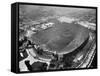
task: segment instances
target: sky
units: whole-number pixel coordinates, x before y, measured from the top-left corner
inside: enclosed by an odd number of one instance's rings
[[[20,5],[20,9],[22,9],[19,11],[23,10],[27,16],[33,19],[38,18],[44,16],[48,16],[57,15],[61,15],[70,16],[75,14],[75,15],[86,12],[91,11],[93,11],[94,13],[95,9],[86,8],[82,8],[68,7],[60,7],[52,6],[54,7],[50,6],[45,6],[31,5]]]

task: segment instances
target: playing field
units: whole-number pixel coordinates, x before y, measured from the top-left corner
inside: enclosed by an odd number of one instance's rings
[[[32,40],[36,42],[38,44],[46,44],[46,47],[51,51],[59,51],[59,52],[63,49],[68,46],[69,51],[71,48],[75,48],[76,46],[77,44],[78,46],[81,45],[82,42],[88,37],[88,33],[89,33],[88,29],[87,29],[84,27],[77,24],[69,23],[62,23],[56,20],[51,20],[54,24],[55,25],[51,28],[46,29],[39,32],[38,32],[32,36]],[[76,45],[75,44],[76,42]]]

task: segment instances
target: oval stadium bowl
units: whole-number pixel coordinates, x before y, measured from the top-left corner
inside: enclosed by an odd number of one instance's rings
[[[57,54],[61,54],[68,53],[73,51],[78,47],[88,38],[89,34],[89,30],[86,28],[78,24],[71,23],[67,23],[63,22],[62,23],[59,21],[55,19],[56,20],[51,20],[50,22],[54,23],[54,26],[44,30],[42,30],[38,32],[37,33],[32,35],[32,39],[36,44],[43,45],[45,44],[47,49],[51,52],[56,52]]]

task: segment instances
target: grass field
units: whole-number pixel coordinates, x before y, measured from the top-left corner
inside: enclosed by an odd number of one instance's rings
[[[77,24],[69,23],[61,23],[55,19],[53,20],[51,20],[49,21],[54,23],[54,26],[51,28],[49,28],[45,30],[40,31],[33,35],[32,36],[32,40],[36,42],[38,44],[46,44],[48,49],[51,51],[53,50],[54,51],[60,51],[66,47],[66,46],[70,44],[70,42],[71,42],[80,35],[82,37],[78,37],[82,39],[78,39],[84,41],[86,37],[87,38],[88,37],[88,33],[89,33],[88,29],[87,29],[84,27]],[[77,38],[76,40],[78,40]],[[81,42],[80,40],[79,42]],[[75,46],[74,44],[73,46]]]

